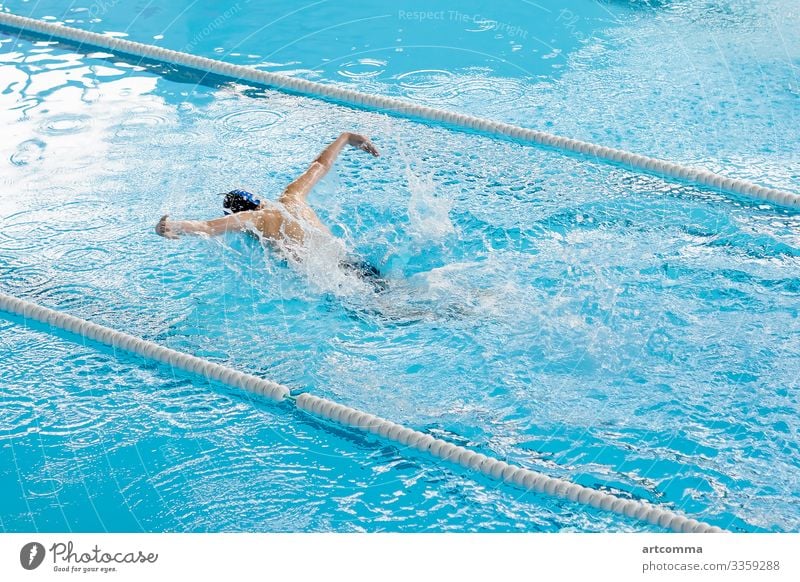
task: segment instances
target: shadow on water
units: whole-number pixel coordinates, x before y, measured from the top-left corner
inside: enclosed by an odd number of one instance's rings
[[[392,298],[391,291],[387,290],[386,294],[375,295],[370,302],[366,299],[359,303],[338,297],[331,293],[327,293],[323,296],[323,300],[330,311],[342,310],[348,318],[370,326],[389,327],[404,327],[424,323],[449,322],[471,318],[478,313],[471,306],[455,304],[447,305],[437,305],[431,302],[426,305],[421,301],[414,301],[405,293],[395,293]]]

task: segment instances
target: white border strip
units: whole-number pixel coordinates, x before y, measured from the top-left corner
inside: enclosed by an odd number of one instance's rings
[[[167,348],[146,340],[20,299],[0,293],[0,310],[22,316],[109,346],[238,388],[262,395],[274,401],[294,402],[296,408],[347,427],[355,428],[480,473],[487,477],[510,484],[525,490],[561,498],[649,523],[678,532],[691,533],[720,533],[722,529],[643,502],[619,497],[507,463],[364,412],[306,393],[293,398],[288,387],[181,352]]]
[[[355,107],[375,109],[402,117],[432,121],[498,138],[531,143],[591,157],[597,160],[621,165],[637,171],[691,183],[722,192],[728,192],[792,208],[800,208],[800,194],[778,189],[764,187],[745,180],[727,177],[708,171],[608,147],[478,117],[415,104],[400,99],[374,95],[255,69],[154,46],[103,35],[61,25],[0,12],[0,25],[21,33],[29,32],[47,36],[51,39],[78,43],[79,48],[84,45],[202,71],[237,82],[246,81],[311,97],[329,99]]]

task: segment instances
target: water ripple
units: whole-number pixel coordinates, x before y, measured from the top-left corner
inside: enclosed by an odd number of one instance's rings
[[[368,79],[380,76],[385,70],[388,62],[374,59],[364,58],[342,64],[337,73],[342,76],[352,80],[361,80]]]
[[[3,275],[3,281],[4,285],[13,290],[14,289],[24,290],[25,294],[35,294],[43,292],[50,287],[55,275],[54,270],[37,265],[22,265],[0,266],[0,271]]]
[[[284,113],[263,108],[229,112],[216,120],[220,127],[218,138],[221,143],[240,146],[249,145],[258,145],[260,141],[271,137],[273,127],[280,123],[284,118]]]
[[[148,109],[144,111],[136,112],[132,115],[117,125],[114,135],[120,138],[130,138],[138,136],[144,133],[153,131],[167,124],[169,120],[167,116],[159,114]]]
[[[46,435],[70,437],[79,434],[85,430],[96,430],[108,422],[108,416],[103,413],[103,409],[110,406],[110,402],[94,397],[72,397],[67,400],[60,395],[52,398],[47,414],[42,415],[41,426],[41,434]]]
[[[71,248],[67,250],[57,259],[57,263],[60,268],[70,272],[79,272],[96,271],[103,268],[112,262],[111,253],[107,249],[100,247],[88,247],[84,248]]]
[[[104,433],[93,428],[88,428],[69,435],[69,446],[71,450],[90,449],[97,446],[106,441]]]
[[[229,423],[232,416],[252,412],[249,408],[243,406],[241,402],[237,402],[223,395],[210,392],[204,387],[187,384],[166,389],[159,392],[157,397],[150,404],[154,414],[176,428],[196,435],[211,432]]]
[[[22,251],[33,252],[47,245],[49,240],[59,235],[52,227],[52,222],[48,220],[37,219],[37,211],[32,210],[10,216],[5,219],[0,218],[0,249],[10,251]],[[27,216],[23,219],[12,220],[12,218],[19,217],[23,214]]]
[[[35,138],[24,141],[18,145],[16,151],[10,156],[10,160],[13,165],[20,166],[25,166],[34,163],[43,159],[46,146],[44,141]]]
[[[453,92],[453,87],[454,75],[451,71],[431,69],[422,69],[401,74],[396,77],[401,87],[406,90],[406,95],[411,98],[422,101],[428,99],[435,100],[438,96],[443,95],[452,96]]]
[[[35,407],[33,402],[30,398],[14,397],[8,397],[4,396],[2,400],[3,404],[0,408],[0,441],[10,439],[18,438],[36,430],[34,423],[36,419]]]
[[[58,136],[73,135],[87,130],[91,124],[91,119],[89,115],[71,114],[61,114],[46,119],[39,127],[39,131],[47,135]]]
[[[448,71],[429,69],[423,69],[400,74],[397,78],[407,97],[416,101],[455,105],[467,103],[489,103],[493,106],[513,103],[523,96],[524,86],[519,80],[490,76],[479,73],[456,75]]]
[[[42,497],[57,496],[62,489],[64,485],[62,481],[56,478],[41,477],[33,481],[26,482],[27,496],[32,497]]]

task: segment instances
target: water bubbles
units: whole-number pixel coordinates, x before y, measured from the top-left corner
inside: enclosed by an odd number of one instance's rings
[[[497,29],[497,21],[485,18],[475,17],[468,21],[473,25],[469,28],[465,28],[465,32],[488,32]]]
[[[542,59],[545,60],[557,58],[561,53],[561,49],[555,48],[553,48],[550,52],[541,56]]]

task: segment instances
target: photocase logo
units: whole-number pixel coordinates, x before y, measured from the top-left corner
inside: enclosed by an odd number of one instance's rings
[[[23,568],[27,570],[33,570],[40,566],[45,557],[45,549],[43,545],[37,542],[29,542],[23,546],[20,552],[20,562]]]

